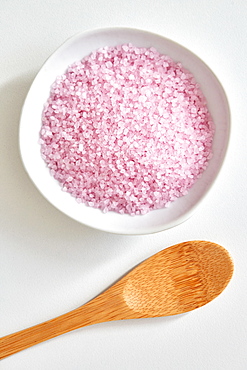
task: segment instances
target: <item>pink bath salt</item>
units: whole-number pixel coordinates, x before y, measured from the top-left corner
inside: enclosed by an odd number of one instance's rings
[[[62,190],[68,192],[80,203],[100,209],[104,212],[112,211],[134,215],[142,215],[152,210],[167,207],[178,198],[185,195],[206,168],[212,155],[212,146],[214,127],[205,99],[199,86],[192,74],[169,57],[161,54],[153,48],[141,48],[128,44],[112,47],[104,47],[68,67],[67,71],[56,79],[51,88],[50,95],[45,105],[42,117],[42,125],[40,133],[41,153],[53,177],[61,184]]]

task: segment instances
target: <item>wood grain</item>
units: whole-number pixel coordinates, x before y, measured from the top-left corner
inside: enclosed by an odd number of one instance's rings
[[[225,289],[233,274],[233,262],[228,252],[218,244],[204,241],[191,241],[178,244],[163,250],[144,261],[107,290],[91,301],[80,307],[70,312],[35,326],[4,337],[0,339],[0,359],[4,358],[34,345],[68,332],[82,327],[108,321],[153,317],[179,314],[193,310],[206,304],[215,298]]]

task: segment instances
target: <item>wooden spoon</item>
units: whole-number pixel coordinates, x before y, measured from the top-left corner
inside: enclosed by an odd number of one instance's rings
[[[98,323],[115,320],[143,318],[174,315],[187,312],[203,306],[218,296],[228,284],[233,274],[233,262],[228,252],[221,246],[211,242],[203,241],[191,241],[175,245],[163,250],[144,261],[107,290],[84,305],[68,313],[30,328],[6,336],[0,339],[0,359],[1,359],[34,345],[78,328]]]

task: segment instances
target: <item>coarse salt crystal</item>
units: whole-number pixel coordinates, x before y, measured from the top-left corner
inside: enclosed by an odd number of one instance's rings
[[[70,66],[64,74],[58,77],[52,86],[49,99],[44,106],[40,136],[41,154],[55,179],[59,181],[63,191],[69,192],[79,203],[98,208],[105,212],[112,211],[134,215],[143,215],[152,210],[168,206],[179,197],[184,196],[195,182],[202,174],[212,156],[212,143],[214,132],[214,126],[203,95],[192,74],[170,58],[160,54],[153,48],[139,48],[129,44],[107,47],[94,52],[83,60]]]

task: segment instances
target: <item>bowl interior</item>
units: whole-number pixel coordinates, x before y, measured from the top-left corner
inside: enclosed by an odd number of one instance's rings
[[[161,36],[140,30],[124,28],[110,28],[108,29],[90,31],[79,34],[66,41],[45,63],[36,77],[27,95],[22,111],[20,123],[20,149],[23,162],[26,169],[33,182],[46,199],[61,211],[79,222],[98,229],[110,232],[124,234],[144,234],[156,232],[172,227],[186,220],[193,213],[212,185],[222,165],[228,145],[230,129],[230,114],[226,95],[218,79],[202,60],[185,48],[178,44]],[[193,186],[187,195],[178,199],[167,208],[152,211],[145,215],[139,216],[120,215],[114,212],[103,213],[99,210],[80,204],[68,193],[61,191],[60,185],[53,178],[40,154],[39,133],[41,126],[41,117],[44,105],[50,94],[50,88],[57,76],[64,73],[69,65],[91,53],[92,51],[105,46],[115,46],[124,43],[131,43],[140,47],[155,47],[160,53],[169,55],[173,59],[182,63],[184,67],[193,73],[207,100],[209,109],[215,124],[215,134],[213,144],[213,157],[202,176]]]

